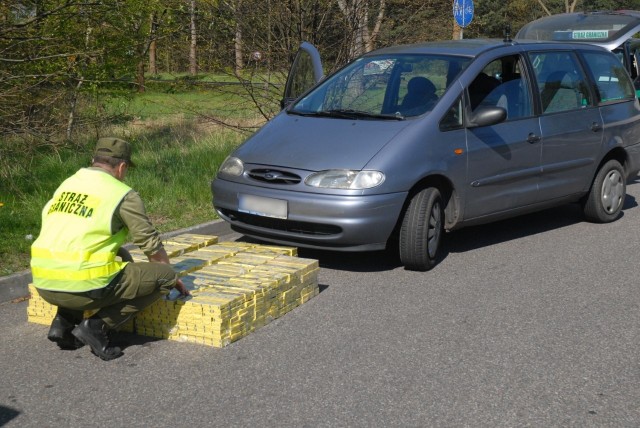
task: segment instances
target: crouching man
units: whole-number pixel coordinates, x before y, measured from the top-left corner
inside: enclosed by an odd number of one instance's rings
[[[122,355],[121,349],[110,345],[108,331],[117,329],[135,314],[175,288],[184,296],[189,293],[169,264],[169,259],[157,231],[150,222],[139,194],[123,183],[128,168],[133,167],[130,143],[117,138],[101,138],[97,143],[90,167],[81,169],[63,182],[43,209],[41,230],[31,249],[31,266],[34,284],[43,300],[59,307],[48,333],[48,339],[58,344],[61,349],[75,349],[87,344],[93,353],[104,360],[112,360]],[[133,242],[147,255],[149,262],[133,263],[122,246],[130,233]],[[83,319],[84,310],[98,310],[91,318]]]

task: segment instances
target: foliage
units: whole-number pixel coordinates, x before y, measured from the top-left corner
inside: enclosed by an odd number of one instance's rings
[[[64,146],[86,131],[86,124],[107,123],[112,119],[97,107],[99,100],[90,100],[94,107],[87,109],[77,105],[103,90],[126,89],[130,91],[141,90],[154,83],[145,80],[145,67],[150,67],[148,54],[153,44],[153,73],[166,75],[189,72],[192,17],[196,25],[193,30],[197,40],[197,69],[204,74],[226,74],[226,80],[242,84],[243,90],[236,93],[253,104],[265,120],[277,113],[286,72],[301,41],[310,41],[323,53],[326,71],[330,72],[348,61],[364,46],[368,49],[388,45],[451,38],[455,27],[451,14],[451,0],[290,0],[285,2],[274,0],[197,0],[192,14],[189,2],[182,0],[104,0],[96,3],[79,0],[11,0],[0,4],[0,136],[19,136],[25,143]],[[511,24],[513,34],[525,23],[546,13],[545,9],[555,13],[564,11],[571,4],[558,0],[478,0],[473,23],[465,30],[465,37],[502,37],[505,24]],[[640,0],[579,0],[576,9],[639,9]]]
[[[175,96],[189,98],[192,94],[187,93],[177,95],[147,94],[137,97],[131,105],[135,106],[136,113],[129,122],[112,126],[103,132],[124,137],[134,144],[134,155],[137,167],[129,170],[126,182],[139,192],[144,200],[151,219],[162,233],[211,220],[216,217],[211,204],[211,192],[209,184],[217,169],[229,152],[239,144],[241,137],[238,133],[204,122],[198,117],[185,117],[181,115],[167,115],[158,108],[174,101]],[[15,154],[9,187],[5,180],[0,187],[0,276],[28,268],[30,245],[39,232],[40,222],[40,211],[55,189],[64,179],[80,168],[88,165],[95,139],[87,139],[85,143],[72,148],[61,148],[55,152],[43,147],[35,153],[27,155]],[[214,100],[206,104],[212,107],[223,100]]]

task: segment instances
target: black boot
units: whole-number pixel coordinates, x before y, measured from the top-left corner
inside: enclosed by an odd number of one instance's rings
[[[121,349],[118,347],[113,347],[109,346],[108,327],[104,321],[97,317],[93,317],[84,320],[73,329],[72,334],[83,343],[91,347],[92,352],[105,361],[115,359],[122,355]]]
[[[58,311],[51,324],[47,337],[51,341],[57,343],[60,349],[67,350],[74,350],[83,346],[83,343],[76,339],[71,333],[74,328],[82,319],[82,312],[62,309],[58,307]]]

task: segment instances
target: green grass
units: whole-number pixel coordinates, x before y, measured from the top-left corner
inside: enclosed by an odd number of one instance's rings
[[[31,240],[38,236],[41,210],[55,188],[53,182],[60,182],[59,178],[69,175],[82,164],[80,156],[72,151],[64,151],[57,156],[43,155],[34,158],[29,168],[19,170],[13,179],[14,185],[13,193],[4,187],[0,188],[0,201],[3,205],[0,209],[0,275],[5,275],[28,268],[28,258]]]
[[[201,139],[191,137],[188,141],[176,141],[169,137],[174,134],[168,133],[164,139],[159,138],[149,139],[145,137],[133,141],[136,148],[136,168],[130,169],[126,182],[140,193],[152,220],[163,232],[212,220],[215,216],[212,206],[210,183],[223,160],[240,142],[241,136],[230,131],[218,130],[219,131]]]
[[[219,90],[214,92],[205,90],[192,90],[185,92],[173,92],[169,90],[160,92],[151,91],[140,94],[132,98],[120,97],[110,97],[105,100],[105,108],[112,113],[123,113],[137,119],[148,119],[171,116],[181,114],[187,117],[198,117],[213,112],[217,114],[224,113],[228,116],[243,116],[251,113],[253,107],[250,101],[245,98],[241,87],[223,91]]]
[[[202,113],[220,111],[222,116],[226,113],[228,119],[259,124],[260,120],[242,101],[235,100],[235,108],[230,106],[231,101],[222,96],[197,91],[182,94],[148,93],[133,97],[130,101],[114,98],[108,102],[136,113],[129,122],[117,124],[100,132],[101,136],[112,135],[127,139],[133,144],[136,168],[130,169],[125,181],[143,196],[148,215],[161,233],[216,219],[212,204],[210,182],[224,158],[241,142],[246,135],[212,123]],[[28,269],[30,245],[39,232],[41,209],[61,182],[80,168],[88,165],[95,139],[87,139],[72,147],[21,152],[15,149],[4,150],[12,159],[1,159],[4,143],[7,148],[9,143],[0,141],[0,237],[0,276]]]

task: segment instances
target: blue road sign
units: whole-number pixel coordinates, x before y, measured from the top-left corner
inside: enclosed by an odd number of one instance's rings
[[[473,0],[455,0],[453,7],[453,14],[455,19],[457,23],[460,27],[464,28],[469,25],[473,18],[474,12],[474,7]]]

